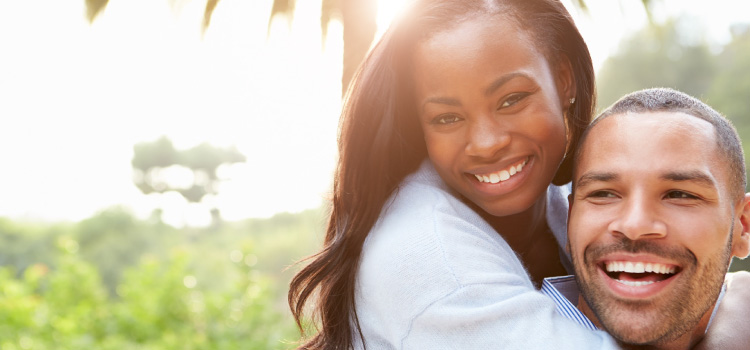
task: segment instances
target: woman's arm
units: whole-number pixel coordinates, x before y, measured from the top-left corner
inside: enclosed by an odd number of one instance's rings
[[[614,339],[602,331],[590,331],[558,314],[553,301],[535,289],[517,256],[495,231],[474,212],[459,201],[444,194],[404,187],[371,233],[364,247],[357,285],[357,313],[367,348],[419,349],[618,349]]]
[[[750,274],[746,271],[741,271],[727,274],[726,283],[727,288],[714,319],[702,341],[696,345],[695,349],[699,350],[716,349],[748,349],[750,342],[750,323],[748,320],[750,313]]]

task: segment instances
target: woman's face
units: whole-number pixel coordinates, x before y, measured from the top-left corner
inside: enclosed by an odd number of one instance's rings
[[[554,176],[563,157],[566,147],[566,130],[563,114],[574,94],[573,80],[569,69],[552,70],[546,59],[526,34],[508,21],[496,18],[478,17],[464,22],[451,29],[437,34],[418,45],[414,58],[414,77],[417,108],[429,156],[439,174],[447,184],[491,215],[502,216],[517,214],[531,207],[544,192]]]

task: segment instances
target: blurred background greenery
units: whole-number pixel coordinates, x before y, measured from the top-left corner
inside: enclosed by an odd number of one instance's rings
[[[52,58],[31,57],[32,43],[45,43],[43,35],[53,36],[54,28],[43,29],[44,35],[20,31],[14,41],[13,28],[0,28],[0,47],[11,48],[0,57],[0,108],[5,133],[0,141],[0,161],[5,164],[0,189],[0,349],[293,349],[298,333],[286,307],[287,285],[296,268],[291,264],[319,249],[326,217],[325,191],[335,157],[335,129],[342,88],[373,38],[376,38],[406,0],[320,0],[313,5],[292,0],[266,0],[253,16],[247,11],[240,18],[256,26],[251,28],[232,26],[227,17],[241,2],[231,0],[190,0],[141,1],[140,11],[168,4],[175,18],[180,18],[192,27],[181,27],[181,21],[172,23],[178,32],[203,46],[139,47],[141,41],[170,32],[147,32],[127,47],[128,35],[111,31],[119,25],[127,29],[144,25],[134,19],[114,21],[127,2],[114,0],[82,0],[76,12],[84,26],[81,32],[95,37],[73,48],[99,59],[102,57],[114,60],[91,66],[96,60],[74,55],[68,58],[84,60],[85,69],[56,83],[57,73],[68,66],[44,64]],[[744,140],[750,140],[750,8],[740,1],[717,2],[711,8],[719,23],[709,20],[709,7],[685,11],[706,1],[566,1],[590,45],[598,71],[599,110],[614,102],[621,95],[642,88],[666,85],[697,96],[733,120]],[[125,76],[138,73],[134,70],[99,80],[89,76],[121,69],[116,59],[125,52],[96,57],[96,44],[117,41],[116,45],[143,50],[124,59],[139,62],[136,56],[177,50],[189,61],[191,55],[203,55],[199,66],[188,61],[187,67],[207,73],[196,81],[177,79],[177,85],[196,85],[202,88],[194,95],[169,97],[167,90],[172,87],[159,79],[174,78],[160,75],[147,82]],[[82,137],[85,162],[115,170],[108,176],[85,167],[74,169],[75,176],[58,180],[67,164],[55,170],[35,171],[27,159],[35,158],[39,163],[73,160],[74,152],[65,147]],[[124,80],[128,94],[98,95],[80,104],[116,104],[120,111],[79,109],[77,95],[98,94],[103,89],[89,82],[122,84]],[[116,137],[114,133],[92,140],[74,132],[85,125],[104,127],[98,119],[116,123],[115,127],[131,137]],[[339,62],[331,66],[305,66],[295,71],[288,55],[329,52],[313,59]],[[150,94],[166,94],[169,107],[129,110],[127,104],[143,104],[142,88]],[[62,17],[43,8],[62,9],[56,1],[34,0],[24,15]],[[294,49],[296,33],[313,24],[317,31],[308,51]],[[116,205],[98,203],[89,194],[127,187],[128,197],[114,197]],[[274,102],[259,111],[232,104],[237,101]],[[20,15],[0,1],[0,24]],[[251,81],[263,90],[221,90]],[[48,146],[40,152],[18,146],[25,140]],[[232,181],[252,181],[255,192],[231,186]],[[84,203],[88,209],[68,215],[55,215]],[[732,270],[750,270],[748,261],[733,261]],[[106,156],[93,159],[86,151],[101,147]],[[155,70],[182,64],[172,59],[162,61]],[[222,201],[228,193],[236,192],[234,208]],[[322,138],[323,146],[298,141],[304,138]],[[304,190],[318,201],[300,203]],[[241,32],[255,37],[236,40],[230,33]],[[55,105],[59,94],[73,106]],[[32,73],[40,71],[51,76],[37,81]],[[76,119],[75,113],[91,113],[93,119]],[[244,52],[247,42],[257,39],[260,44]],[[153,198],[147,205],[128,198]],[[53,188],[67,188],[71,192],[61,196]],[[305,94],[322,93],[298,104]],[[35,139],[41,127],[53,130]],[[301,74],[321,70],[326,77]],[[44,91],[45,84],[59,84],[57,89]],[[268,157],[292,164],[266,163]],[[243,70],[246,65],[272,74]],[[54,110],[27,103],[51,104]],[[289,47],[271,51],[282,42]],[[197,103],[204,98],[212,108]],[[68,84],[79,77],[84,83]],[[219,74],[221,80],[205,80]],[[270,189],[270,197],[258,188]]]

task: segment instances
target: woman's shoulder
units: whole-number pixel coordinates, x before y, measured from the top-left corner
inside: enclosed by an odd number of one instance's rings
[[[466,277],[469,272],[459,271],[466,267],[466,258],[470,257],[475,261],[484,261],[490,264],[509,264],[517,261],[515,254],[499,234],[477,213],[457,197],[442,181],[430,163],[426,161],[417,171],[406,178],[381,211],[380,217],[369,234],[364,247],[363,258],[376,260],[382,265],[384,260],[392,261],[396,258],[399,266],[418,264],[429,270],[438,269],[452,271],[457,284],[472,283]]]
[[[365,241],[357,276],[357,312],[363,327],[363,331],[369,339],[375,334],[388,337],[403,337],[413,319],[435,303],[468,285],[499,283],[507,282],[509,273],[521,284],[531,284],[522,265],[505,241],[475,212],[449,191],[433,173],[434,169],[424,165],[417,172],[407,177],[382,211],[380,217]]]
[[[492,277],[507,271],[524,276],[526,272],[515,254],[499,234],[474,211],[447,189],[429,164],[424,164],[417,172],[407,177],[383,209],[377,222],[369,234],[364,244],[358,280],[366,285],[372,283],[378,288],[394,288],[399,289],[416,287],[415,294],[424,295],[426,285],[431,286],[429,290],[440,295],[450,292],[463,285],[475,283],[492,283]]]

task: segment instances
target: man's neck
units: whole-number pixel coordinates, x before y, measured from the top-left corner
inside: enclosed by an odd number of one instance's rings
[[[626,349],[671,350],[681,350],[692,349],[703,337],[705,333],[713,311],[715,306],[714,304],[703,316],[692,332],[688,332],[677,338],[669,341],[661,342],[657,344],[636,345],[620,343]],[[589,307],[582,295],[579,294],[577,308],[587,317],[592,321],[598,329],[606,330],[594,312]]]

